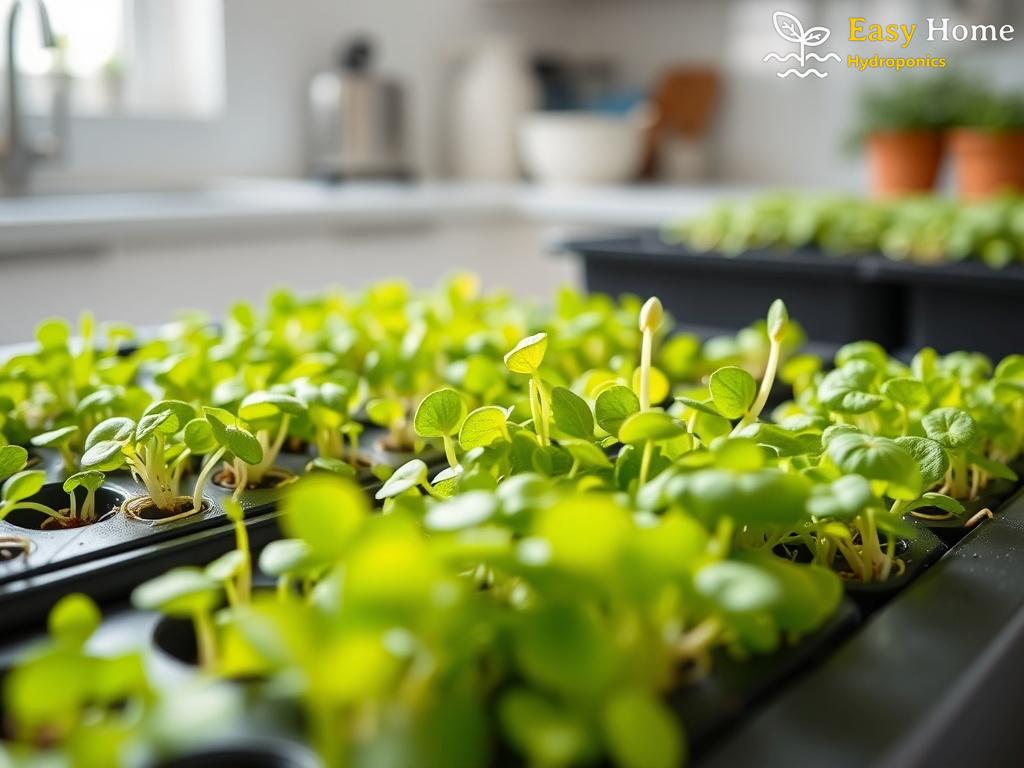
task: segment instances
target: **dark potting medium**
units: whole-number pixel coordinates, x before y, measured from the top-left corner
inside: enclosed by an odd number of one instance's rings
[[[680,326],[735,333],[758,317],[750,317],[751,307],[767,307],[778,297],[786,302],[790,315],[802,324],[816,341],[839,344],[870,338],[891,350],[903,344],[902,294],[898,285],[868,284],[859,278],[857,259],[842,257],[829,257],[816,252],[753,251],[735,257],[693,251],[683,246],[665,243],[657,232],[646,232],[624,237],[570,241],[560,244],[558,249],[578,255],[583,261],[587,289],[617,296],[627,293],[658,296]]]
[[[692,755],[697,756],[708,749],[732,727],[751,713],[756,705],[769,696],[777,693],[809,670],[855,629],[860,620],[860,612],[852,601],[845,599],[836,612],[820,629],[793,645],[787,645],[770,655],[738,660],[723,652],[716,653],[710,675],[671,696],[671,706],[683,722]]]
[[[828,765],[832,768],[861,768],[869,765],[890,768],[922,768],[940,765],[1019,766],[1023,739],[1018,726],[1019,689],[1024,682],[1024,579],[1019,578],[1024,548],[1024,491],[1015,495],[994,518],[974,529],[902,594],[881,609],[857,633],[809,675],[767,705],[698,763],[706,768],[724,768],[747,763],[755,754],[758,766]]]
[[[876,611],[914,581],[947,552],[948,546],[927,528],[918,530],[917,536],[904,542],[898,553],[898,557],[904,564],[903,572],[892,575],[884,582],[866,582],[850,579],[844,582],[845,592],[854,600],[865,615]]]

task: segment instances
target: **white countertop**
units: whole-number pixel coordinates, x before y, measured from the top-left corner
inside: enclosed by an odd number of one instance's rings
[[[177,189],[62,193],[0,199],[0,255],[51,248],[105,247],[115,243],[178,236],[230,235],[234,237],[261,236],[272,232],[295,233],[343,228],[384,228],[469,220],[516,220],[600,228],[655,227],[673,219],[695,215],[720,199],[750,194],[751,190],[703,186],[635,186],[558,189],[526,185],[480,185],[436,182],[422,183],[357,183],[332,186],[305,180],[235,179]]]

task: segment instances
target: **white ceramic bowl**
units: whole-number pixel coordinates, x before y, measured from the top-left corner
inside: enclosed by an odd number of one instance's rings
[[[641,170],[649,121],[646,111],[640,110],[622,116],[580,112],[534,112],[524,117],[520,127],[520,152],[523,166],[530,177],[541,183],[559,185],[608,184],[629,182],[635,179]]]

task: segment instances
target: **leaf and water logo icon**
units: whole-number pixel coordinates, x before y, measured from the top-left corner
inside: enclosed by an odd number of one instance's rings
[[[784,40],[798,45],[798,50],[783,55],[774,52],[768,53],[763,59],[764,63],[772,60],[780,62],[795,61],[798,65],[776,74],[781,79],[792,75],[802,79],[812,75],[821,78],[826,77],[828,73],[807,65],[809,60],[821,64],[830,60],[841,61],[837,53],[831,52],[821,55],[807,49],[821,46],[829,37],[831,33],[828,28],[821,26],[813,26],[805,29],[802,23],[796,16],[784,11],[776,11],[773,15],[773,23],[776,31]]]

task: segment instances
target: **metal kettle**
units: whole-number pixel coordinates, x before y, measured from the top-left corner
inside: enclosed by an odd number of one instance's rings
[[[310,81],[308,99],[311,158],[311,171],[316,176],[330,180],[381,178],[404,178],[409,175],[405,142],[405,109],[403,86],[397,80],[379,75],[373,71],[373,47],[368,39],[360,37],[349,42],[341,48],[336,69],[316,74]]]

